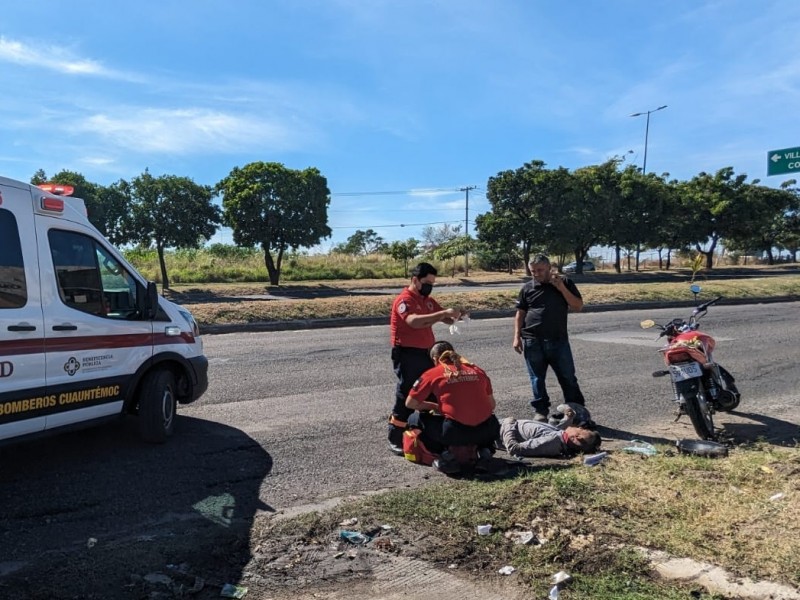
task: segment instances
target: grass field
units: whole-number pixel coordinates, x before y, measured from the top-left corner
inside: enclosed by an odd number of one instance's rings
[[[255,283],[187,285],[176,286],[166,294],[176,302],[187,306],[201,325],[287,321],[305,319],[330,319],[360,317],[387,317],[394,297],[408,282],[404,279],[332,282],[309,282],[302,285],[288,285],[277,288]],[[575,278],[586,305],[622,304],[636,302],[688,301],[693,298],[688,289],[690,276],[670,274],[671,282],[650,282],[643,273],[623,275],[597,273]],[[513,310],[518,290],[526,279],[523,274],[512,276],[497,274],[483,274],[466,281],[445,277],[436,278],[438,286],[459,285],[463,291],[434,295],[442,305],[460,307],[473,312],[485,310]],[[726,279],[695,279],[703,287],[702,298],[710,298],[719,295],[729,298],[800,297],[800,274],[785,275]],[[505,290],[481,289],[480,283],[506,282],[516,284]],[[310,298],[286,300],[267,299],[266,294],[290,294],[310,296]],[[364,290],[379,288],[393,291],[389,293],[372,294],[354,293],[353,288]],[[252,296],[265,296],[260,300]]]

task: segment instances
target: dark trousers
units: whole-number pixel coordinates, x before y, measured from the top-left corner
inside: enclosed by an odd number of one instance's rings
[[[532,387],[533,397],[531,404],[537,413],[547,415],[550,407],[550,401],[545,382],[548,366],[552,369],[557,378],[563,393],[565,402],[584,405],[585,401],[577,381],[573,357],[568,339],[548,340],[537,338],[523,340],[524,355]]]
[[[475,446],[479,448],[492,448],[500,433],[500,424],[495,415],[491,415],[487,420],[475,426],[468,426],[446,418],[440,415],[434,415],[428,412],[421,413],[417,412],[409,418],[409,426],[419,428],[423,431],[420,435],[424,444],[431,452],[439,454],[449,446]]]
[[[427,370],[434,366],[427,349],[394,347],[391,354],[393,368],[398,380],[395,393],[395,404],[391,415],[401,421],[406,421],[414,411],[405,407],[406,399],[415,381]]]

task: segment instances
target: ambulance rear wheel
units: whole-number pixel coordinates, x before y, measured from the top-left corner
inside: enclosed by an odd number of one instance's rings
[[[145,441],[153,443],[163,443],[173,432],[176,413],[176,384],[174,375],[168,370],[162,370],[151,371],[145,376],[140,390],[138,412],[140,432]]]

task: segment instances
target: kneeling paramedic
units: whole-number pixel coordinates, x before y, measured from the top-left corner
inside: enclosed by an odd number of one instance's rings
[[[421,436],[426,446],[434,453],[441,453],[441,457],[434,466],[447,474],[461,469],[447,448],[474,446],[480,459],[492,456],[495,441],[499,434],[500,424],[493,413],[496,404],[490,379],[482,369],[460,356],[449,342],[443,341],[434,344],[429,354],[435,366],[427,371],[414,383],[405,403],[408,408],[420,412],[412,415],[409,425],[418,425],[422,430]],[[432,395],[435,401],[429,400]]]

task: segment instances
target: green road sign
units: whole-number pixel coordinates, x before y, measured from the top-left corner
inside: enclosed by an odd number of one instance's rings
[[[767,176],[784,174],[796,172],[800,172],[800,147],[791,148],[769,151],[767,155],[767,161],[768,165]]]

